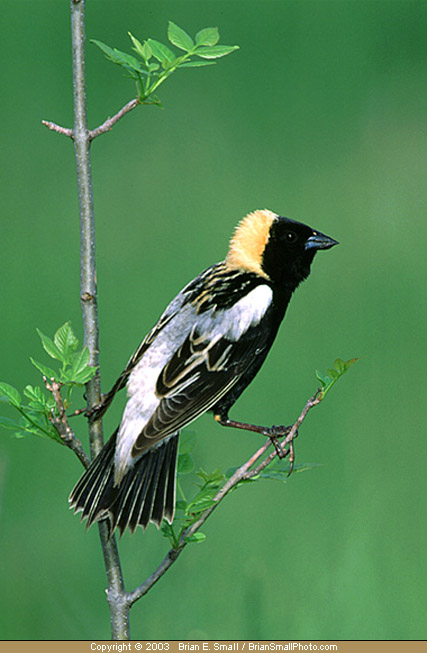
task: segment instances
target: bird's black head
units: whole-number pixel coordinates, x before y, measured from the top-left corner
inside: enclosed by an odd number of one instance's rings
[[[279,286],[285,287],[292,292],[310,273],[310,266],[316,252],[320,249],[329,249],[338,242],[306,225],[290,219],[279,216],[269,210],[258,210],[247,215],[238,225],[230,243],[230,247],[226,260],[229,267],[235,268],[254,273]]]
[[[284,217],[277,217],[272,223],[262,257],[262,268],[270,279],[277,284],[285,286],[291,290],[295,289],[310,273],[310,267],[316,252],[320,249],[328,249],[339,243],[335,240],[304,224]]]

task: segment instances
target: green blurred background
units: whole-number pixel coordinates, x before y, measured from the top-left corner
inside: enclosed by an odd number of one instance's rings
[[[341,241],[338,249],[317,255],[311,278],[297,291],[271,356],[232,413],[233,417],[264,424],[291,422],[316,388],[315,369],[326,370],[337,356],[362,358],[305,422],[297,444],[298,462],[317,462],[323,466],[292,477],[286,485],[271,481],[250,485],[229,497],[206,525],[207,542],[189,547],[174,567],[131,612],[133,638],[426,638],[426,448],[423,382],[425,378],[427,103],[427,2],[416,1],[186,1],[164,2],[87,0],[87,35],[130,52],[127,33],[164,40],[169,18],[193,34],[202,27],[218,25],[223,44],[239,44],[241,49],[210,68],[178,72],[160,93],[166,110],[145,106],[134,111],[92,146],[96,220],[103,389],[107,389],[169,300],[192,276],[223,257],[235,223],[250,210],[266,207],[309,224]],[[68,0],[2,2],[1,137],[1,378],[17,387],[40,382],[28,356],[49,362],[40,349],[36,327],[49,334],[68,319],[82,336],[79,300],[79,227],[72,143],[42,127],[42,118],[70,126],[73,112]],[[110,638],[105,590],[106,582],[96,527],[88,533],[66,507],[68,492],[82,471],[78,460],[64,448],[39,438],[16,439],[2,429],[0,443],[1,512],[0,637],[14,639]],[[133,97],[133,85],[89,43],[87,49],[89,126],[94,127]],[[196,462],[206,468],[227,468],[244,461],[260,443],[258,435],[220,429],[208,415],[197,421]],[[141,583],[165,555],[168,543],[153,528],[121,539],[120,547],[128,590]],[[122,396],[105,419],[106,435],[116,426],[123,403]],[[84,419],[73,425],[86,443]]]

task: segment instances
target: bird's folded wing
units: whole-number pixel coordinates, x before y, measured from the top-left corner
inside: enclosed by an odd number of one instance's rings
[[[249,330],[239,341],[232,341],[223,336],[205,341],[194,328],[190,334],[161,371],[156,386],[156,392],[160,399],[158,406],[137,439],[132,451],[132,456],[138,456],[156,442],[186,426],[203,413],[211,408],[235,385],[257,357],[265,351],[266,342],[258,330]]]

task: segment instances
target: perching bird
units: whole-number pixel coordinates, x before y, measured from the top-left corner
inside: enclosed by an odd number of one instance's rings
[[[164,518],[171,524],[174,516],[176,463],[179,432],[206,411],[211,411],[221,425],[245,428],[252,426],[228,419],[229,410],[259,370],[273,342],[294,290],[310,274],[310,266],[317,250],[333,248],[337,241],[301,223],[279,216],[268,210],[257,210],[245,217],[236,228],[225,260],[208,268],[187,285],[173,300],[138,348],[111,391],[105,395],[96,416],[103,413],[117,391],[127,385],[128,399],[120,425],[71,492],[70,503],[76,512],[81,511],[89,527],[94,521],[109,517],[111,534],[117,526],[121,533],[128,527],[133,532],[139,524],[145,529],[150,521],[159,526]],[[261,432],[269,435],[269,429],[254,427]]]

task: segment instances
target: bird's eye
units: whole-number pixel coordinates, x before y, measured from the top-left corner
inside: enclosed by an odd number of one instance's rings
[[[286,240],[287,243],[292,244],[296,242],[298,238],[297,234],[293,231],[287,231],[285,236]]]

